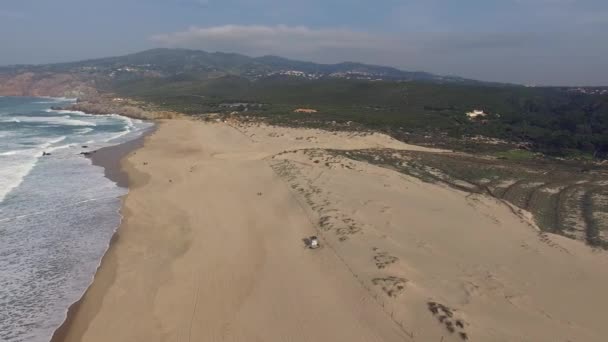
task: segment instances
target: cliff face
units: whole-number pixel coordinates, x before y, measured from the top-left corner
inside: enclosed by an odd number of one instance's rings
[[[17,74],[0,74],[0,96],[38,96],[67,97],[76,98],[86,96],[96,95],[95,82],[92,80],[84,80],[74,75],[65,73],[41,73],[26,72]]]
[[[121,104],[117,104],[103,97],[98,98],[92,98],[87,101],[78,102],[68,106],[65,109],[85,112],[89,114],[117,114],[132,118],[144,120],[171,119],[180,115],[174,112],[149,110],[144,109],[133,105]]]

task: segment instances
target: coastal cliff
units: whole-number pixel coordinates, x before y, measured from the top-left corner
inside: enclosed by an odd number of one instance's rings
[[[171,119],[180,115],[178,113],[166,111],[160,111],[146,108],[144,103],[132,101],[124,102],[115,102],[111,99],[103,96],[99,96],[95,97],[90,97],[84,101],[79,101],[61,109],[79,111],[89,114],[96,114],[100,115],[112,113],[136,119],[146,120]]]
[[[67,73],[56,73],[46,72],[42,73],[28,72],[21,72],[19,73],[0,73],[0,96],[41,96],[62,97],[77,98],[95,96],[98,94],[94,80],[90,79],[85,79],[79,76]]]
[[[145,103],[127,100],[118,102],[114,101],[112,94],[102,94],[96,87],[96,82],[94,78],[88,78],[78,74],[45,72],[28,72],[0,73],[0,96],[64,97],[69,98],[79,98],[78,102],[66,107],[56,109],[80,111],[90,114],[117,114],[132,118],[147,120],[173,118],[179,114],[173,112],[159,111],[147,108]]]

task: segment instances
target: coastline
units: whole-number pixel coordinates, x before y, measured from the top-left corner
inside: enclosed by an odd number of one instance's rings
[[[142,132],[142,135],[132,140],[113,146],[105,147],[97,150],[88,156],[93,165],[104,167],[104,173],[105,177],[113,181],[119,186],[127,188],[129,187],[128,173],[124,169],[122,165],[123,159],[127,157],[130,153],[143,147],[145,139],[148,135],[153,134],[156,129],[156,125]]]
[[[139,137],[117,145],[102,148],[87,156],[91,161],[92,165],[99,166],[104,169],[104,176],[115,183],[118,186],[129,189],[129,174],[125,171],[123,163],[128,156],[144,146],[146,138],[154,133],[159,125],[155,125],[143,132]],[[84,298],[97,277],[97,275],[113,245],[118,241],[119,235],[119,230],[122,225],[122,221],[112,236],[108,244],[108,247],[102,258],[91,282],[78,301],[74,302],[68,307],[65,319],[61,325],[56,329],[51,337],[50,342],[60,342],[64,341],[66,337],[74,318],[77,314]],[[124,201],[128,193],[121,197],[121,209],[119,215],[124,219]]]

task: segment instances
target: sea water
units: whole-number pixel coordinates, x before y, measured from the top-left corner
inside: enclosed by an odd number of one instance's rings
[[[104,177],[104,170],[79,153],[125,142],[141,135],[151,124],[115,115],[89,115],[79,112],[51,110],[51,106],[61,106],[70,103],[71,99],[0,97],[0,341],[13,342],[21,341],[36,342],[47,342],[66,317],[67,309],[81,297],[91,282],[113,234],[120,223],[120,198],[128,191]]]

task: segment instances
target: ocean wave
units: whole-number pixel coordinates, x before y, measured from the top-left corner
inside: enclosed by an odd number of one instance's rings
[[[0,168],[0,203],[3,201],[8,193],[20,185],[24,178],[36,164],[37,159],[36,157],[16,158],[17,153],[14,154],[6,155],[1,158],[2,162],[2,168]]]
[[[53,145],[63,141],[68,137],[66,136],[62,136],[54,139],[52,139],[39,146],[39,149],[44,149],[52,146]]]
[[[47,112],[54,112],[64,114],[72,114],[81,116],[92,117],[101,117],[114,118],[119,119],[125,122],[126,126],[131,127],[129,128],[134,128],[136,124],[140,124],[144,122],[139,119],[134,119],[121,115],[113,113],[109,114],[90,114],[80,111],[60,110],[56,110],[48,109]]]
[[[106,200],[116,199],[116,196],[105,197],[93,198],[79,201],[70,203],[62,203],[62,205],[58,205],[51,208],[33,212],[29,212],[26,214],[19,215],[11,217],[5,217],[0,219],[0,222],[14,221],[27,218],[32,216],[36,216],[46,214],[53,212],[59,212],[68,208],[87,203],[102,201],[108,201]]]
[[[50,147],[45,150],[44,152],[53,152],[64,149],[73,147],[78,146],[78,144],[72,143],[70,144],[62,145]]]
[[[45,112],[50,113],[66,114],[70,114],[86,116],[93,116],[95,115],[90,115],[85,113],[81,111],[64,110],[46,109]]]
[[[113,118],[122,120],[125,124],[124,128],[126,131],[121,132],[116,136],[109,139],[105,140],[106,142],[114,140],[129,133],[134,129],[137,124],[143,123],[143,121],[136,119],[132,119],[128,117],[117,114],[88,114],[83,112],[75,111],[55,111],[58,112],[68,112],[76,115],[88,117],[100,117]]]
[[[83,129],[78,129],[73,132],[77,134],[81,134],[83,135],[91,132],[95,130],[92,128],[81,128]]]
[[[16,118],[17,117],[12,117],[12,118],[0,120],[0,122],[13,123],[19,123],[22,121]]]
[[[132,122],[134,121],[131,118],[114,113],[104,114],[89,114],[84,112],[78,111],[70,111],[68,112],[83,116],[92,117],[104,117],[117,118],[126,121],[128,120]],[[140,121],[137,123],[139,123],[143,122],[141,120],[137,120]]]
[[[80,298],[90,284],[113,233],[120,222],[120,198],[128,189],[121,188],[105,178],[101,167],[93,166],[88,158],[84,158],[78,153],[121,143],[135,137],[151,125],[115,115],[95,116],[73,111],[42,111],[49,106],[35,105],[38,114],[30,113],[26,106],[21,113],[19,108],[6,115],[0,116],[0,120],[16,118],[26,120],[30,117],[39,123],[0,124],[0,230],[2,234],[0,249],[7,257],[0,260],[0,266],[7,277],[0,277],[0,340],[41,342],[49,340],[53,332],[65,318],[68,307]],[[51,157],[42,157],[43,152],[52,152]],[[32,101],[46,101],[46,99],[32,99]]]
[[[70,102],[75,102],[79,99],[75,98],[59,97],[51,97],[43,96],[39,98],[41,98],[49,100],[48,104],[49,103]],[[44,103],[42,102],[35,102],[38,103]]]
[[[107,143],[113,141],[122,137],[132,132],[133,131],[129,128],[125,126],[126,129],[124,131],[120,132],[109,138],[103,141]]]
[[[7,194],[15,188],[19,186],[27,175],[36,164],[43,152],[53,151],[65,147],[59,146],[53,146],[67,139],[65,135],[44,142],[34,148],[29,149],[8,151],[0,154],[2,167],[0,170],[0,203],[4,200]]]
[[[121,116],[121,120],[122,118],[126,123],[125,128],[129,129],[130,130],[134,128],[135,126],[135,125],[134,121],[130,118]]]
[[[125,194],[125,190],[111,185],[109,180],[105,179],[100,168],[91,166],[89,161],[82,157],[70,161],[50,162],[42,168],[36,167],[31,178],[27,178],[21,191],[15,191],[16,201],[8,201],[0,220],[0,229],[3,233],[0,248],[8,257],[0,261],[5,277],[0,277],[0,331],[0,340],[41,342],[49,340],[54,331],[64,320],[69,306],[80,298],[90,285],[103,255],[108,248],[111,237],[120,222],[120,201],[118,197]],[[62,185],[58,188],[54,181],[48,182],[48,178],[60,181]],[[67,170],[79,170],[74,173]]]
[[[41,123],[57,125],[74,126],[96,126],[95,122],[91,122],[82,120],[74,119],[69,116],[31,116],[21,116],[8,119],[0,119],[0,122],[26,123]]]

